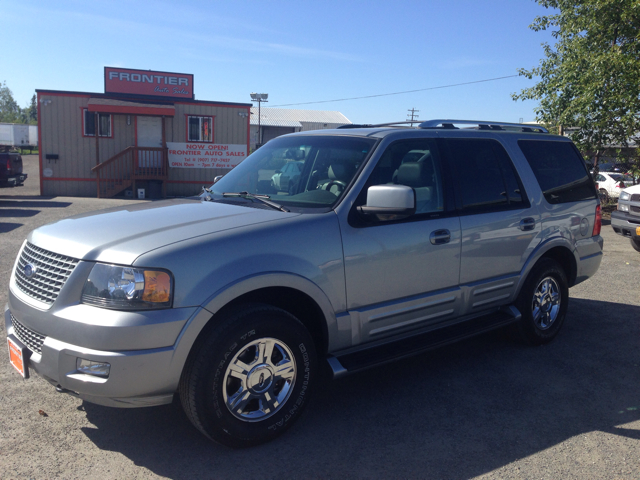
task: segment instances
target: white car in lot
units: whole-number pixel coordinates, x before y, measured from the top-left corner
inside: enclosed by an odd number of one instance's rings
[[[614,231],[618,234],[629,238],[632,246],[636,251],[640,252],[640,184],[625,189],[621,192],[618,203],[617,210],[611,213],[611,225]]]
[[[622,190],[627,187],[633,185],[633,179],[631,176],[620,173],[608,172],[600,172],[595,177],[595,181],[597,182],[601,198],[603,201],[607,202],[612,198],[618,198]]]

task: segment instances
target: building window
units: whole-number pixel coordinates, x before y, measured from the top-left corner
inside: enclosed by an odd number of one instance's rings
[[[109,114],[98,113],[98,133],[100,137],[112,137],[112,116]],[[96,136],[96,115],[94,112],[90,112],[86,109],[83,109],[84,128],[83,132],[84,136]]]
[[[198,142],[213,142],[213,117],[199,116],[187,116],[187,141]]]

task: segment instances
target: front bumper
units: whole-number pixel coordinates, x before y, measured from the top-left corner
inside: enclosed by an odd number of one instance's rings
[[[638,239],[640,236],[640,215],[632,215],[628,213],[619,211],[613,211],[611,214],[611,225],[615,233],[629,238]]]
[[[5,326],[7,334],[30,350],[29,367],[60,390],[96,404],[119,407],[135,407],[159,405],[171,402],[178,385],[183,366],[192,343],[191,335],[185,342],[184,332],[192,322],[201,323],[203,318],[210,318],[210,313],[202,309],[180,309],[183,316],[178,333],[168,345],[151,348],[124,350],[113,350],[89,348],[57,339],[53,336],[40,333],[28,322],[29,316],[20,317],[24,310],[19,308],[12,312],[11,303],[5,308]],[[111,364],[109,378],[103,378],[79,372],[75,367],[78,358]],[[127,328],[113,326],[120,335],[127,337]],[[99,339],[101,329],[96,327],[94,333]],[[64,321],[58,318],[50,317],[52,323]],[[123,312],[111,312],[122,317]],[[13,305],[17,304],[14,296]]]

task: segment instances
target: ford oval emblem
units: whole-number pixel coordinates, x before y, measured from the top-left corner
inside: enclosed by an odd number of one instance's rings
[[[37,268],[37,267],[32,264],[26,264],[24,268],[24,273],[27,278],[31,278],[36,274]]]

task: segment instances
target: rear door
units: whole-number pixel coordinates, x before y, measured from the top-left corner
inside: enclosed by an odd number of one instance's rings
[[[540,213],[530,204],[521,180],[506,150],[498,140],[485,138],[447,138],[445,143],[455,175],[456,201],[459,212],[462,237],[461,246],[460,285],[469,289],[466,297],[465,314],[472,314],[504,304],[514,293],[519,275],[527,259],[539,241],[538,236],[541,230]]]

